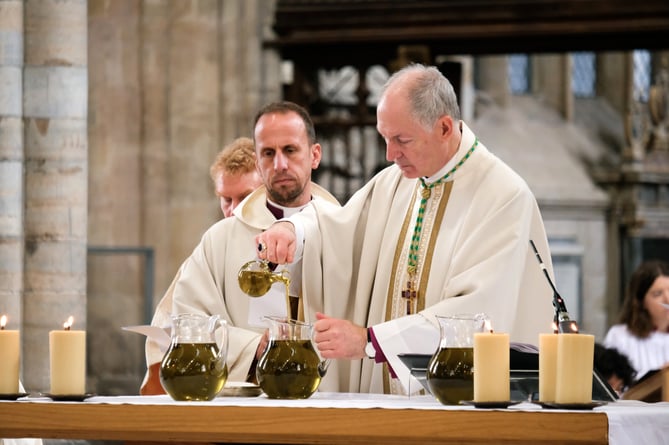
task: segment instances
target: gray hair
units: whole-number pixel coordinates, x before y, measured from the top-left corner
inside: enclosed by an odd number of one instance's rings
[[[408,82],[408,97],[411,109],[409,111],[412,117],[424,127],[431,128],[438,119],[445,115],[451,116],[454,120],[459,121],[461,117],[456,95],[452,85],[446,77],[434,66],[426,66],[416,63],[412,63],[395,72],[387,81],[382,89],[384,95],[390,87],[406,75],[416,73],[416,77]]]

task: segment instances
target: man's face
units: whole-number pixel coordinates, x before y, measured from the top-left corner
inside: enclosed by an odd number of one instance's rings
[[[447,116],[440,118],[431,129],[427,129],[411,117],[409,103],[403,92],[395,92],[389,91],[382,99],[377,108],[377,130],[386,142],[386,159],[396,164],[406,178],[429,177],[435,173],[448,162],[455,152],[449,152],[447,141],[453,133],[452,128],[453,122],[451,118]]]
[[[311,198],[311,190],[310,185],[312,169],[317,168],[321,157],[321,148],[319,144],[310,145],[307,136],[304,124],[299,115],[293,112],[265,114],[259,119],[255,127],[254,136],[256,151],[256,165],[269,194],[270,199],[277,204],[289,207],[296,207],[307,203]]]
[[[220,206],[224,216],[226,218],[231,216],[234,209],[245,197],[263,183],[257,171],[254,170],[250,172],[235,174],[224,174],[222,171],[217,173],[215,180],[215,192],[220,201]]]

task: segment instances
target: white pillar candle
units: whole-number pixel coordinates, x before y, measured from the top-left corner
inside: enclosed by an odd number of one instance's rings
[[[50,365],[51,393],[62,395],[69,394],[85,394],[86,367],[86,335],[85,331],[80,331],[70,330],[72,317],[70,317],[63,330],[57,330],[49,332],[50,358]]]
[[[555,402],[556,377],[557,371],[557,350],[558,334],[544,334],[539,334],[539,400],[542,402]]]
[[[7,318],[4,314],[0,319],[0,394],[16,394],[19,390],[19,374],[20,352],[20,339],[18,330],[6,330],[5,326],[7,322]]]
[[[563,333],[558,335],[557,350],[557,365],[555,403],[590,403],[592,399],[593,360],[594,354],[594,335],[580,334]]]
[[[508,401],[510,397],[510,366],[509,337],[508,333],[496,333],[490,332],[474,333],[474,357],[473,361],[474,395],[474,402],[487,402]]]

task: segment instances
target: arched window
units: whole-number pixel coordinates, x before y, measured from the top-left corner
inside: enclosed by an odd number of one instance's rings
[[[633,53],[633,96],[634,100],[645,103],[648,101],[648,97],[651,80],[651,53],[647,50],[635,50]]]
[[[509,87],[511,94],[518,95],[529,94],[531,86],[530,63],[530,57],[526,54],[512,54],[508,56],[508,71]]]
[[[572,59],[571,90],[575,97],[588,98],[594,97],[596,93],[595,84],[596,86],[596,65],[595,67],[596,57],[594,52],[576,52],[571,54]]]

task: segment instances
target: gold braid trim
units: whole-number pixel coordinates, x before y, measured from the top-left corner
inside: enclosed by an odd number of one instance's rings
[[[430,269],[433,257],[434,248],[443,219],[453,186],[454,181],[449,181],[444,184],[443,194],[439,203],[428,245],[427,252],[421,270],[417,307],[417,311],[425,310],[425,296]],[[398,264],[403,253],[403,244],[408,232],[417,194],[415,189],[410,204],[401,229],[393,260],[391,277],[387,296],[385,320],[387,321],[391,319],[393,300],[396,290],[395,286],[397,273],[404,273],[398,270]],[[390,375],[387,363],[383,363],[383,390],[385,394],[390,394]],[[420,183],[416,183],[416,188],[420,187]],[[427,271],[427,273],[422,273],[422,271]]]
[[[425,309],[425,297],[430,271],[432,261],[436,242],[450,196],[453,186],[454,181],[450,181],[445,183],[442,197],[437,210],[432,228],[431,234],[426,251],[424,262],[421,268],[421,275],[418,292],[417,313]]]
[[[402,255],[404,255],[403,244],[407,234],[416,198],[416,189],[420,188],[420,183],[417,182],[401,229],[393,260],[391,277],[387,295],[385,321],[390,320],[392,316],[393,298],[396,292],[395,286],[396,276],[398,272],[398,264]]]

